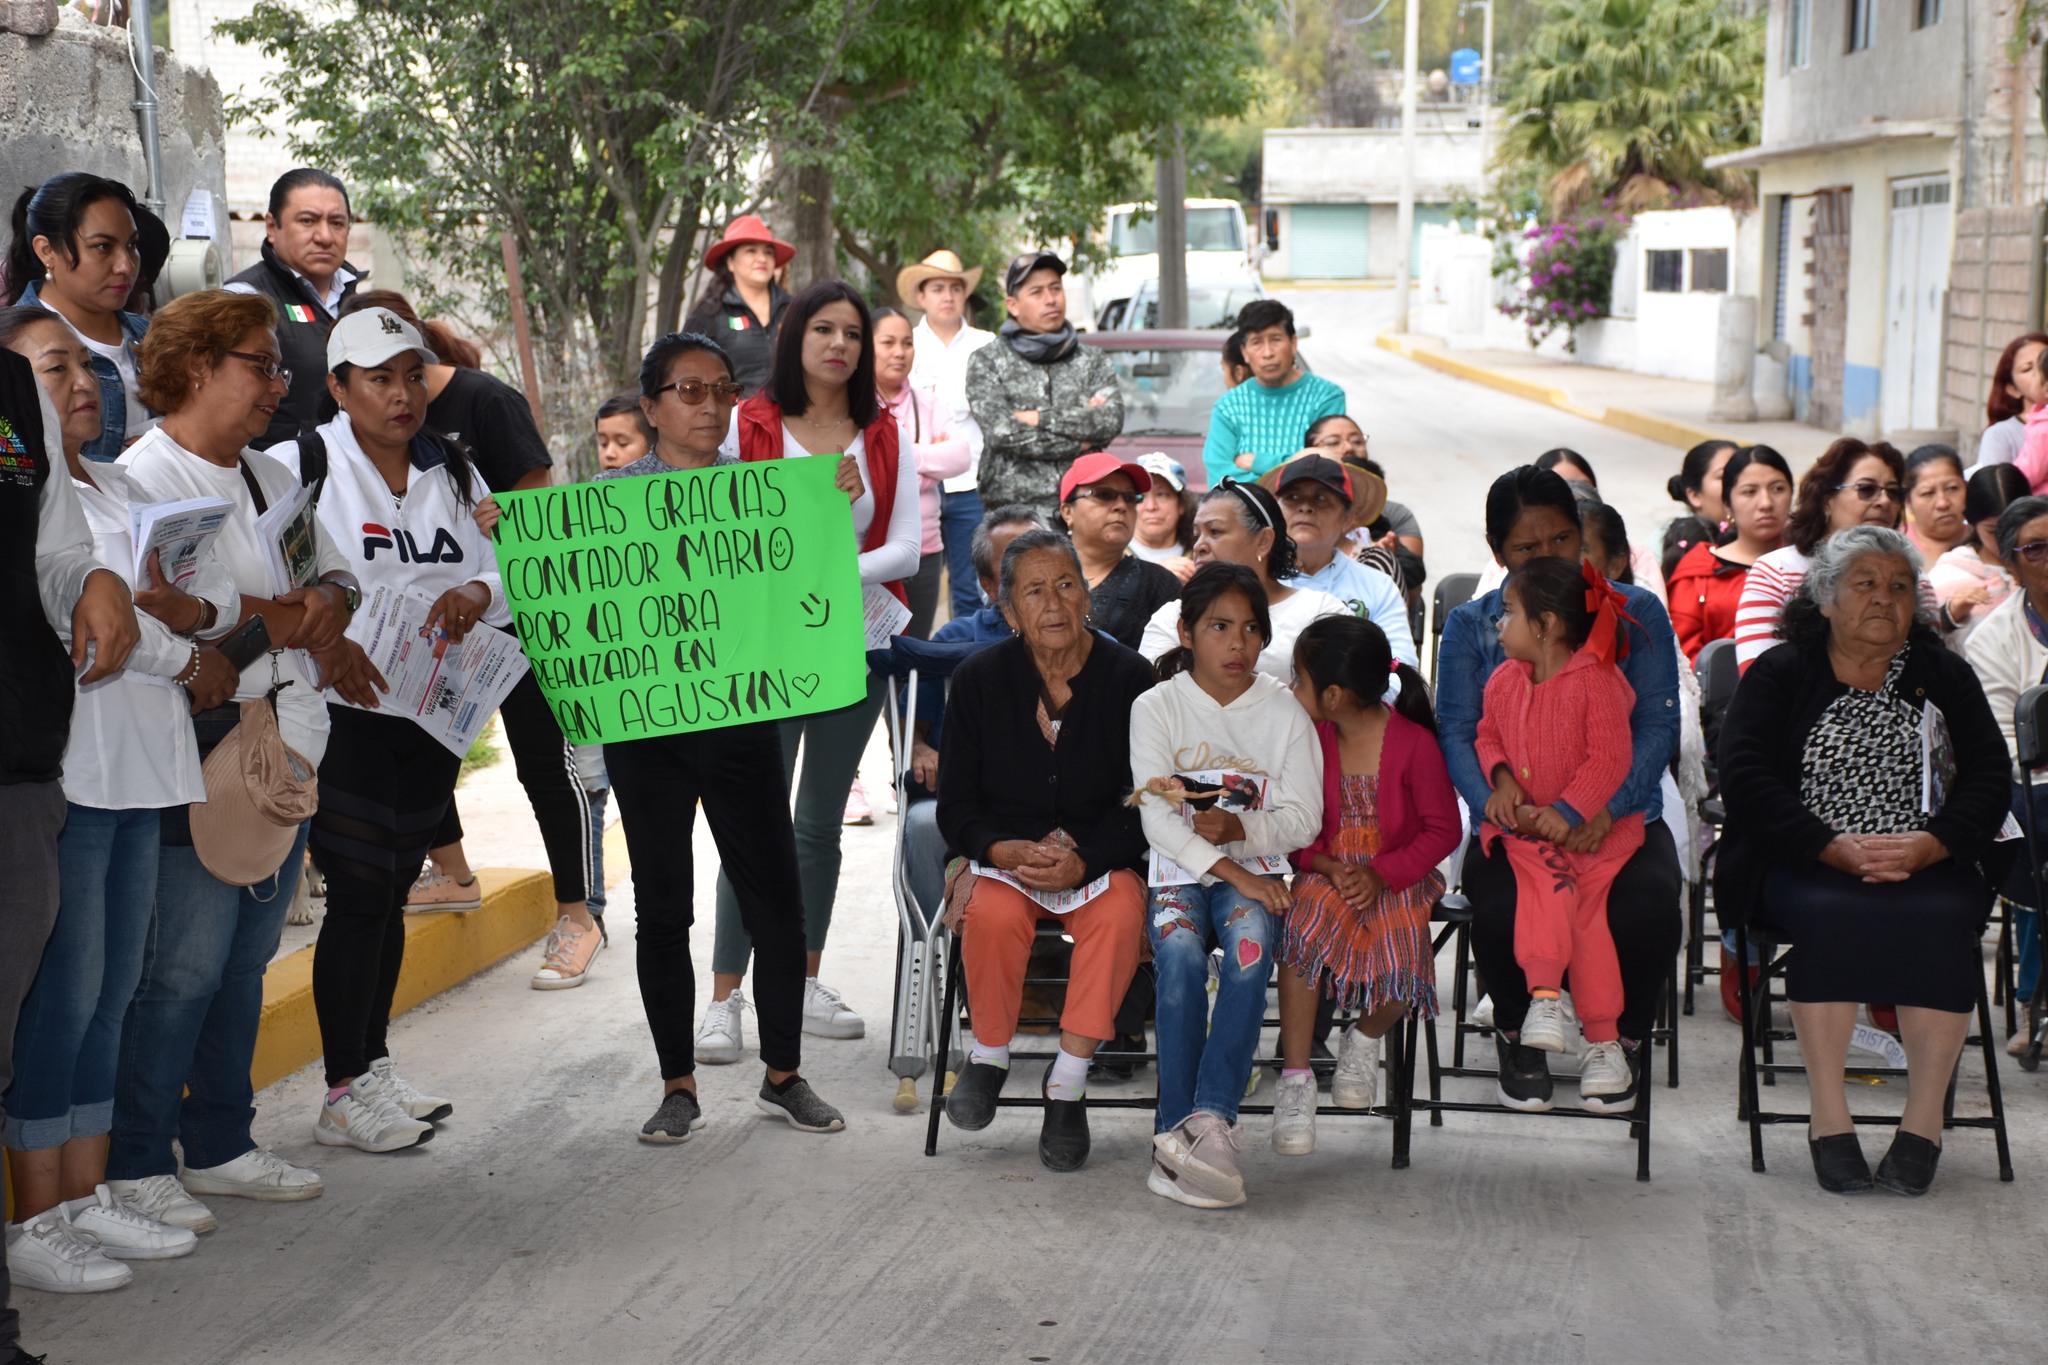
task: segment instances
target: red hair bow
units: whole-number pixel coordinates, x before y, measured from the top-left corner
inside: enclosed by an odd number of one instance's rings
[[[1640,628],[1640,624],[1626,610],[1626,598],[1589,559],[1582,562],[1582,573],[1587,585],[1585,604],[1595,618],[1586,646],[1601,662],[1612,663],[1629,655],[1629,642],[1618,623],[1625,621]]]

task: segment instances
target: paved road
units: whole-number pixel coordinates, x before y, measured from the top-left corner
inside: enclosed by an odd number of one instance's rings
[[[1714,1011],[1685,1021],[1683,1088],[1656,1092],[1655,1181],[1639,1185],[1620,1125],[1461,1115],[1416,1133],[1412,1169],[1390,1171],[1384,1121],[1325,1119],[1313,1158],[1273,1157],[1261,1118],[1247,1126],[1248,1207],[1209,1215],[1166,1204],[1143,1189],[1149,1121],[1139,1114],[1098,1114],[1094,1161],[1075,1177],[1052,1177],[1036,1163],[1032,1117],[1010,1110],[978,1136],[945,1131],[937,1160],[921,1156],[923,1120],[892,1113],[885,1040],[895,936],[886,883],[891,817],[846,834],[847,867],[825,973],[871,1021],[867,1040],[809,1043],[806,1071],[850,1119],[842,1135],[801,1136],[754,1113],[755,1064],[702,1070],[709,1125],[685,1147],[652,1149],[632,1139],[659,1092],[632,971],[630,890],[613,902],[614,945],[585,989],[544,995],[526,988],[532,961],[510,962],[404,1018],[393,1038],[406,1073],[457,1100],[458,1111],[428,1148],[385,1158],[319,1148],[310,1139],[319,1078],[300,1072],[259,1098],[258,1140],[325,1173],[327,1197],[298,1207],[215,1201],[223,1225],[187,1260],[140,1267],[130,1288],[93,1298],[20,1293],[30,1345],[65,1363],[758,1361],[1135,1362],[1560,1360],[1851,1361],[2037,1358],[2048,1080],[2005,1068],[2020,1184],[1999,1185],[1987,1137],[1956,1134],[1931,1197],[1832,1199],[1814,1187],[1796,1129],[1768,1133],[1769,1174],[1753,1175],[1733,1108],[1736,1030]],[[1387,296],[1345,292],[1303,300],[1319,369],[1346,382],[1402,495],[1426,521],[1436,571],[1463,567],[1454,547],[1476,547],[1483,482],[1509,463],[1561,442],[1585,450],[1631,518],[1647,525],[1672,452],[1423,370],[1368,347]],[[1966,1107],[1983,1092],[1974,1061],[1961,1087]],[[1858,1103],[1895,1108],[1896,1092],[1874,1087]],[[698,905],[710,906],[710,867],[699,864]],[[711,949],[708,912],[695,939],[701,964]]]

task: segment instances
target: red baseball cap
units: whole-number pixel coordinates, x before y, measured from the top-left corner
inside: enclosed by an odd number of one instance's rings
[[[1070,500],[1077,488],[1094,483],[1120,472],[1130,477],[1137,492],[1143,494],[1149,491],[1153,477],[1138,463],[1127,461],[1107,452],[1096,452],[1078,457],[1062,477],[1059,488],[1060,500],[1063,504]]]

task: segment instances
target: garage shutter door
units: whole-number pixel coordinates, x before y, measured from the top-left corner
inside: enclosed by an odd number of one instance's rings
[[[1363,278],[1367,274],[1369,208],[1364,205],[1295,205],[1290,214],[1293,241],[1290,246],[1290,273],[1297,279]]]

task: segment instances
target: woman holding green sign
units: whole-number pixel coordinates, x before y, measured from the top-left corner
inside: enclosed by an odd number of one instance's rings
[[[840,452],[842,484],[850,492],[862,585],[908,603],[902,586],[919,568],[922,529],[916,463],[902,456],[896,421],[877,396],[871,316],[861,296],[845,282],[825,280],[803,291],[791,303],[776,341],[773,372],[766,388],[742,404],[721,450],[749,462]],[[815,1036],[847,1040],[864,1036],[864,1020],[818,976],[840,875],[842,818],[859,762],[879,714],[884,684],[871,674],[866,697],[849,707],[781,722],[781,746],[786,770],[794,770],[800,744],[805,755],[794,814],[808,951],[802,1029]],[[696,1055],[707,1063],[733,1063],[741,1055],[743,998],[738,991],[751,947],[731,878],[720,875],[713,963],[715,996],[697,1036]]]
[[[696,1091],[692,1030],[696,981],[690,945],[694,879],[692,828],[700,802],[730,883],[734,911],[755,949],[754,983],[760,1016],[762,1059],[767,1071],[756,1106],[806,1132],[841,1130],[844,1119],[798,1076],[807,977],[798,854],[782,768],[782,741],[774,722],[760,722],[604,744],[605,757],[632,861],[637,917],[637,975],[664,1082],[663,1102],[639,1134],[648,1143],[684,1143],[705,1122]],[[738,454],[721,451],[739,388],[726,354],[706,335],[680,332],[658,339],[642,363],[642,409],[657,436],[649,455],[599,478],[657,475],[738,462]],[[853,461],[842,458],[839,483],[851,493],[857,480]]]

